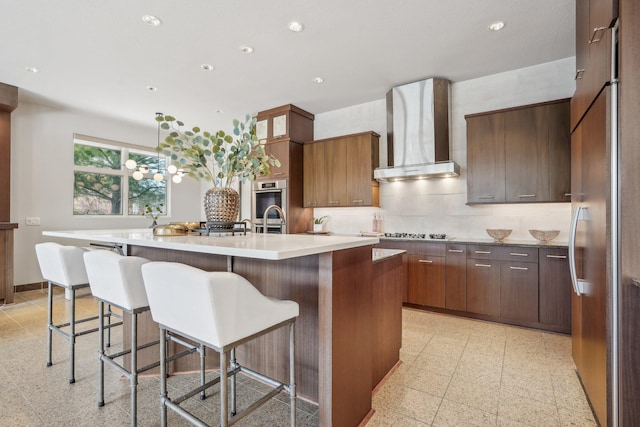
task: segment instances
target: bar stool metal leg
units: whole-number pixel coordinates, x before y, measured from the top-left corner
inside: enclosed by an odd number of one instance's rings
[[[161,412],[160,417],[161,421],[160,423],[161,427],[167,427],[167,407],[165,404],[167,397],[167,378],[168,374],[167,357],[167,346],[166,329],[160,326],[160,341],[159,345],[160,349],[160,380],[161,384],[160,399]]]
[[[99,379],[99,393],[98,406],[102,408],[105,404],[104,399],[104,362],[103,357],[105,354],[104,329],[104,302],[101,300],[99,300]]]
[[[52,281],[48,281],[48,307],[47,343],[47,362],[46,366],[48,367],[52,366],[52,331],[53,323],[52,319],[53,303],[53,286],[51,282]]]
[[[131,423],[132,427],[137,426],[137,389],[138,377],[137,354],[138,343],[137,342],[137,327],[138,313],[133,313],[131,316],[131,371],[130,383],[131,393]]]
[[[107,331],[107,337],[106,346],[108,349],[111,345],[111,319],[112,309],[111,304],[107,304],[107,326],[108,324]]]
[[[220,418],[220,423],[221,427],[228,427],[228,394],[227,371],[227,351],[221,351],[219,355],[220,357],[220,397],[221,401]]]
[[[295,373],[295,360],[294,356],[295,352],[295,321],[289,324],[290,345],[289,346],[289,368],[290,372],[289,383],[290,405],[290,426],[295,427],[296,425],[296,396]]]
[[[199,350],[200,356],[200,386],[204,386],[206,380],[205,375],[205,358],[206,352],[205,354],[206,349],[204,345],[201,345]],[[202,390],[200,394],[200,400],[204,400],[206,397],[206,390]]]
[[[230,367],[232,374],[230,379],[231,409],[231,416],[235,416],[237,412],[236,401],[236,372],[237,364],[235,348],[230,349]]]
[[[70,376],[69,383],[71,384],[75,383],[75,337],[76,339],[75,330],[75,297],[76,291],[73,287],[70,289],[71,293],[71,300],[70,323],[69,345],[70,351]]]

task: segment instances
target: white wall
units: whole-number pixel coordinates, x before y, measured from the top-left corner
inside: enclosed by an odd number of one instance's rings
[[[461,166],[461,176],[457,178],[381,183],[381,208],[333,208],[315,209],[315,216],[327,215],[331,217],[326,229],[338,233],[352,234],[371,229],[373,212],[383,213],[385,231],[392,232],[427,233],[443,233],[460,238],[488,238],[484,228],[513,228],[511,240],[534,240],[527,231],[534,228],[562,230],[557,241],[567,240],[570,217],[570,203],[538,204],[466,205],[466,124],[463,115],[570,97],[574,91],[575,58],[567,58],[562,60],[457,83],[451,84],[450,150],[452,159]],[[381,135],[381,162],[386,161],[386,111],[384,96],[380,100],[335,111],[315,115],[314,130],[316,139],[364,131],[373,130]]]
[[[151,222],[145,217],[121,218],[96,218],[73,216],[73,134],[77,133],[139,145],[156,146],[157,131],[154,117],[150,117],[148,127],[142,127],[105,117],[22,102],[12,114],[11,173],[11,221],[20,224],[15,233],[14,285],[18,285],[42,281],[34,250],[34,244],[52,239],[41,235],[43,230],[121,228],[136,228],[147,227]],[[159,223],[173,221],[192,221],[201,219],[202,193],[199,183],[186,178],[182,183],[171,188],[170,216],[160,218]],[[40,217],[42,225],[26,227],[25,217]],[[79,244],[69,240],[68,244]]]

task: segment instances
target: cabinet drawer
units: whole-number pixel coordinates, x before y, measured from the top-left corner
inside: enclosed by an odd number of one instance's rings
[[[467,258],[476,259],[499,259],[499,246],[485,245],[467,245],[466,250]]]
[[[538,247],[500,247],[498,252],[500,260],[508,261],[521,262],[532,262],[534,263],[538,261]]]
[[[446,252],[446,244],[434,243],[414,242],[410,242],[411,245],[409,251],[412,254],[420,255],[441,256],[445,256]]]

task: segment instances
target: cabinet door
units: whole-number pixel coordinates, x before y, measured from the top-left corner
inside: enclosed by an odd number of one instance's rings
[[[279,141],[280,142],[268,143],[265,146],[265,150],[266,154],[272,155],[281,162],[281,167],[270,166],[270,174],[262,178],[279,179],[287,178],[289,174],[289,140]]]
[[[496,203],[505,201],[505,161],[504,138],[504,113],[497,113],[471,117],[467,118],[467,186],[468,190],[467,199],[468,203]]]
[[[348,206],[348,199],[346,187],[347,165],[347,147],[349,143],[349,138],[342,138],[325,141],[321,144],[325,146],[325,156],[324,160],[327,165],[328,174],[327,181],[327,203],[325,206],[335,207]]]
[[[346,202],[348,206],[368,206],[379,205],[379,200],[374,204],[372,187],[377,187],[378,183],[373,178],[373,169],[378,163],[378,150],[377,137],[372,134],[364,134],[348,138],[346,150],[346,184],[347,198]]]
[[[466,301],[467,297],[466,292],[467,285],[466,264],[466,253],[465,245],[449,244],[447,246],[445,273],[445,308],[455,310],[465,311],[467,307]]]
[[[327,196],[328,176],[326,172],[325,145],[320,143],[313,143],[311,144],[305,144],[303,148],[303,163],[304,167],[303,176],[303,196],[304,200],[303,207],[312,207],[327,206]]]
[[[562,332],[569,333],[571,329],[571,283],[567,253],[567,249],[559,248],[540,248],[539,265],[539,323],[556,327]]]
[[[499,316],[500,312],[500,262],[495,260],[489,260],[467,259],[467,311],[486,315]]]
[[[444,257],[431,256],[427,255],[409,255],[409,277],[408,302],[410,303],[435,307],[445,307],[445,302],[444,282],[445,274],[445,261]]]
[[[570,102],[568,101],[549,105],[549,185],[549,201],[554,202],[571,202],[571,155],[570,118]]]
[[[531,108],[526,108],[505,112],[505,122],[506,202],[521,203],[543,201],[549,200],[549,154],[548,149],[549,145],[548,136],[548,106],[540,106]]]
[[[500,288],[500,316],[506,319],[518,320],[533,323],[538,321],[538,266],[534,263],[529,263],[505,261],[501,261]]]

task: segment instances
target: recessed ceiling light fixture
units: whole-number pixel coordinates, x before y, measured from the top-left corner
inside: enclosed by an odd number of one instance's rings
[[[147,86],[146,89],[150,92],[157,92],[158,90],[158,88],[154,86]]]
[[[321,77],[314,77],[312,81],[317,84],[322,84],[324,81],[325,80]]]
[[[141,18],[145,23],[151,26],[157,27],[162,25],[162,21],[157,17],[152,15],[145,15]]]
[[[492,31],[499,31],[503,29],[506,25],[507,24],[503,21],[498,21],[493,23],[488,26],[488,29]]]
[[[38,73],[39,71],[39,69],[34,67],[29,66],[25,66],[25,71],[32,73]]]
[[[240,45],[240,49],[243,53],[250,54],[254,52],[254,48],[250,46],[246,45],[242,45],[241,47]]]
[[[289,27],[290,31],[295,32],[301,32],[303,31],[305,27],[304,27],[303,23],[295,21],[294,21],[290,23],[289,22]]]
[[[209,71],[213,71],[215,69],[213,65],[205,63],[206,64],[202,64],[201,67],[204,70]]]

